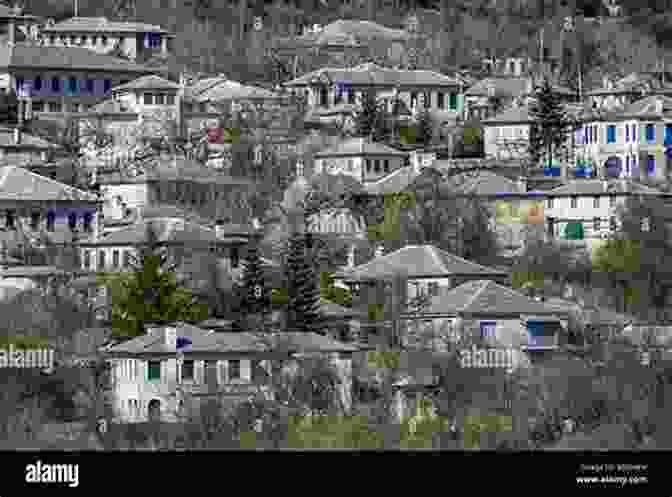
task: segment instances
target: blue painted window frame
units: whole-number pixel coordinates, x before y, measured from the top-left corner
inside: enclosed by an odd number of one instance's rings
[[[647,124],[646,127],[646,138],[647,142],[651,143],[655,143],[655,128],[653,124]]]
[[[653,155],[648,155],[647,158],[647,175],[651,175],[655,174],[655,168],[656,164],[655,156]]]
[[[609,125],[607,128],[607,143],[610,144],[616,143],[616,126],[614,125]]]
[[[496,336],[496,321],[481,321],[480,325],[480,329],[481,339],[487,339],[489,338],[494,339]]]

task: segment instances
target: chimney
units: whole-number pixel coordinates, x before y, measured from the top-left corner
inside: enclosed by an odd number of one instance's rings
[[[21,131],[17,126],[13,131],[14,144],[20,144],[21,142]]]
[[[173,326],[165,326],[163,329],[164,341],[164,345],[168,348],[172,350],[177,348],[177,329]]]
[[[352,245],[349,247],[347,259],[347,268],[350,269],[354,269],[355,267],[355,247],[356,246]]]
[[[383,244],[378,244],[375,250],[374,256],[375,258],[382,257],[384,254],[384,248]]]
[[[655,102],[655,113],[658,114],[662,114],[663,112],[663,103],[662,99],[658,98]]]

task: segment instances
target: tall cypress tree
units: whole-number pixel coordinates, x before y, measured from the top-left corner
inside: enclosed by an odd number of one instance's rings
[[[258,240],[253,240],[248,249],[244,265],[243,280],[241,288],[241,317],[239,327],[244,330],[256,324],[258,325],[267,322],[270,312],[270,293],[264,273],[259,251]]]
[[[289,240],[289,250],[285,269],[288,298],[287,315],[287,324],[288,330],[296,330],[310,332],[319,332],[322,326],[320,311],[320,297],[317,279],[313,267],[308,258],[305,235],[298,233],[294,233]]]
[[[550,166],[555,151],[563,146],[568,134],[575,129],[574,121],[566,114],[559,94],[553,88],[549,79],[545,78],[540,86],[536,87],[534,100],[529,109],[529,113],[532,123],[530,127],[529,144],[528,151],[533,164],[537,164],[545,154]]]

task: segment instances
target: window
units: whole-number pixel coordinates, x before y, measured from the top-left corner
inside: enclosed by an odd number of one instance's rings
[[[615,205],[615,200],[616,200],[614,195],[610,195],[609,200],[609,205],[610,207],[614,207]]]
[[[87,79],[85,84],[86,86],[86,92],[93,94],[94,92],[94,80],[90,79]]]
[[[166,95],[166,104],[169,105],[174,105],[174,95]]]
[[[599,126],[595,125],[593,127],[593,142],[596,143],[598,142],[598,127]]]
[[[385,159],[384,162],[384,171],[385,173],[389,173],[390,169],[389,159]]]
[[[44,102],[40,101],[36,101],[38,102],[33,102],[32,107],[33,112],[44,112]]]
[[[415,107],[417,104],[417,99],[418,97],[417,93],[413,92],[410,95],[410,99],[411,107]]]
[[[352,172],[354,168],[354,160],[352,159],[348,159],[347,162],[347,170],[350,172]]]
[[[114,250],[113,253],[112,261],[112,265],[114,268],[118,268],[119,266],[119,261],[120,257],[119,254],[119,250]]]
[[[105,80],[104,81],[104,87],[103,91],[106,95],[110,92],[112,84],[111,85],[111,80],[107,79]]]
[[[374,160],[374,171],[375,173],[379,173],[381,172],[380,161],[381,160],[378,159]]]
[[[571,197],[571,208],[577,208],[577,197]]]
[[[449,98],[449,109],[452,110],[457,110],[458,102],[458,97],[456,93],[450,93]]]
[[[665,131],[665,140],[664,144],[667,145],[672,145],[672,124],[666,124]]]
[[[342,101],[342,90],[340,87],[340,85],[338,85],[336,91],[334,101],[335,104],[340,104]]]
[[[492,339],[496,338],[496,322],[492,321],[483,321],[480,323],[481,337],[483,339]]]
[[[131,263],[131,254],[130,250],[125,250],[123,253],[123,264],[125,268],[126,268],[130,267]]]
[[[370,173],[371,171],[371,161],[370,159],[366,159],[366,169],[367,173]]]
[[[647,158],[647,174],[650,175],[654,175],[655,173],[655,156],[653,155],[648,155]]]
[[[200,103],[200,112],[202,113],[206,113],[207,111],[207,103]],[[243,114],[243,117],[245,117],[245,114]]]
[[[647,124],[646,127],[646,138],[647,142],[651,143],[655,143],[655,128],[653,124]]]
[[[158,105],[164,105],[164,102],[165,98],[163,94],[156,94],[155,97],[155,104]]]
[[[102,36],[101,39],[101,43],[104,47],[105,45],[106,47],[108,40],[106,36]]]
[[[34,81],[33,86],[34,90],[37,91],[41,91],[42,89],[42,81],[41,77],[37,76]]]
[[[228,380],[236,380],[241,379],[241,364],[240,360],[228,360]]]
[[[62,106],[61,102],[49,102],[48,105],[48,111],[56,113],[61,112],[62,108]]]
[[[616,217],[612,216],[611,218],[610,216],[610,230],[612,231],[616,231],[617,227]]]
[[[105,255],[106,255],[104,250],[100,250],[99,252],[98,265],[98,269],[100,270],[104,270],[106,266]]]
[[[428,286],[428,292],[430,296],[437,296],[439,293],[439,286],[438,282],[430,282]]]
[[[23,78],[16,78],[16,93],[18,94],[22,93],[25,85],[25,82]]]
[[[150,93],[145,93],[144,96],[144,104],[147,105],[152,105],[153,101],[153,95]]]
[[[355,102],[356,98],[354,90],[352,88],[348,88],[348,104],[355,104]]]
[[[423,104],[424,108],[430,108],[431,106],[431,93],[427,92],[423,93]]]
[[[77,214],[73,212],[74,213],[69,213],[68,218],[68,225],[70,229],[70,230],[74,231],[76,229],[77,225]]]
[[[60,79],[56,77],[53,77],[51,81],[51,88],[53,93],[59,93],[60,91]]]
[[[600,230],[600,218],[594,218],[593,223],[593,229],[596,233],[597,232]]]
[[[647,216],[647,218],[643,218],[641,221],[641,231],[645,232],[649,232],[650,230],[650,220]]]
[[[53,211],[49,211],[47,215],[47,231],[52,232],[54,231],[55,218],[55,214]]]
[[[6,213],[6,227],[9,229],[15,229],[15,214],[13,210],[8,210]]]
[[[89,212],[88,212],[84,214],[83,224],[83,228],[85,232],[90,233],[92,230],[93,214]]]
[[[78,92],[78,81],[75,77],[70,77],[68,81],[68,88],[70,93],[76,95]]]
[[[630,126],[629,124],[625,124],[625,140],[627,144],[630,140],[630,135],[629,130],[630,132]]]
[[[597,196],[593,198],[593,208],[598,209],[596,208],[600,208],[600,197],[597,197]]]
[[[319,92],[320,96],[320,106],[326,107],[328,104],[328,92],[327,88],[322,87],[324,88],[320,88]]]
[[[84,252],[84,265],[85,269],[90,269],[91,267],[91,251],[88,250]]]
[[[239,248],[237,247],[232,247],[231,250],[231,267],[234,268],[238,268],[240,260],[239,252]]]
[[[444,93],[440,92],[438,93],[437,94],[437,106],[439,109],[443,109],[445,104],[444,100],[445,96]]]
[[[32,230],[36,230],[39,228],[40,216],[39,212],[33,212],[31,215],[31,219],[30,226]]]
[[[616,126],[614,125],[609,125],[607,128],[607,143],[610,144],[616,143]]]
[[[194,375],[195,368],[194,367],[194,360],[183,360],[181,368],[181,381],[194,381],[195,376]]]
[[[553,207],[553,198],[548,198],[547,201],[547,207],[548,209],[552,209]]]
[[[584,232],[583,223],[579,222],[568,222],[565,227],[565,232],[564,232],[566,240],[584,240]]]
[[[148,361],[148,381],[160,381],[161,377],[161,361]]]

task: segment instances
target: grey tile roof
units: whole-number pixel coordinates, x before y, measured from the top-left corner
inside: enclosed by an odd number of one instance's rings
[[[97,202],[98,198],[96,195],[86,192],[16,166],[5,166],[0,168],[0,199],[26,201],[32,201],[36,200],[47,201],[79,200],[93,202]]]
[[[515,181],[489,171],[481,171],[474,177],[468,179],[457,188],[459,192],[467,195],[488,196],[494,196],[504,194],[515,194],[524,193],[521,185]]]
[[[411,185],[417,176],[412,166],[404,166],[378,180],[371,182],[367,182],[364,184],[364,188],[367,193],[371,195],[380,195],[398,193],[403,191]]]
[[[623,114],[627,116],[643,116],[660,115],[661,117],[664,115],[672,115],[672,98],[665,96],[650,96],[636,101],[629,105],[623,110]],[[662,113],[657,112],[656,105],[659,100],[662,104]]]
[[[528,78],[516,77],[490,77],[482,80],[470,87],[465,94],[467,96],[480,96],[489,97],[489,92],[488,88],[493,87],[495,97],[502,97],[515,98],[524,95],[528,88]]]
[[[118,86],[112,88],[112,92],[131,90],[156,89],[157,90],[178,90],[181,86],[174,82],[156,75],[147,75],[136,79],[126,84]]]
[[[459,275],[506,276],[504,272],[472,262],[447,252],[431,245],[409,245],[391,253],[378,257],[365,264],[358,266],[351,270],[338,273],[341,278],[358,280],[365,279],[387,278],[402,273],[409,278],[420,277],[437,277]]]
[[[330,147],[315,154],[315,158],[325,157],[348,156],[372,155],[407,156],[406,153],[393,148],[381,143],[372,142],[366,138],[360,137],[346,140],[333,147]]]
[[[41,46],[22,43],[16,43],[13,48],[6,45],[0,46],[0,67],[16,69],[28,68],[33,69],[61,69],[91,71],[102,71],[132,73],[138,74],[155,72],[155,70],[113,56],[97,53],[87,48],[80,47]]]
[[[669,324],[653,325],[635,323],[626,327],[623,334],[633,345],[640,346],[652,342],[654,346],[672,348],[672,328]]]
[[[545,315],[567,314],[562,308],[536,301],[512,289],[489,280],[475,280],[463,284],[442,295],[433,297],[430,305],[426,312],[428,314],[484,314]]]
[[[515,106],[507,109],[492,118],[484,120],[483,123],[487,125],[493,125],[509,123],[516,124],[523,124],[532,122],[529,112],[528,106]]]
[[[275,349],[291,352],[356,352],[357,348],[314,333],[296,332],[287,332],[271,334],[264,333],[244,332],[229,333],[208,331],[186,323],[176,323],[178,337],[191,338],[192,344],[183,350],[185,356],[195,353],[249,353],[262,352]],[[175,349],[170,349],[164,345],[161,330],[151,330],[146,334],[110,348],[108,352],[110,356],[132,354],[175,354]]]
[[[667,194],[656,189],[641,184],[634,181],[611,179],[607,181],[586,179],[587,180],[571,180],[566,184],[558,187],[546,192],[547,196],[552,197],[579,196],[593,196],[618,194],[649,195],[658,195],[663,196]]]
[[[169,33],[160,26],[137,22],[115,21],[110,20],[104,17],[75,17],[54,24],[53,26],[46,26],[42,28],[42,32],[83,32],[106,33]]]
[[[346,82],[353,85],[398,86],[428,86],[459,87],[462,81],[433,71],[391,69],[382,67],[372,63],[367,63],[351,68],[322,68],[285,83],[286,86],[304,86],[309,85],[314,81]]]

